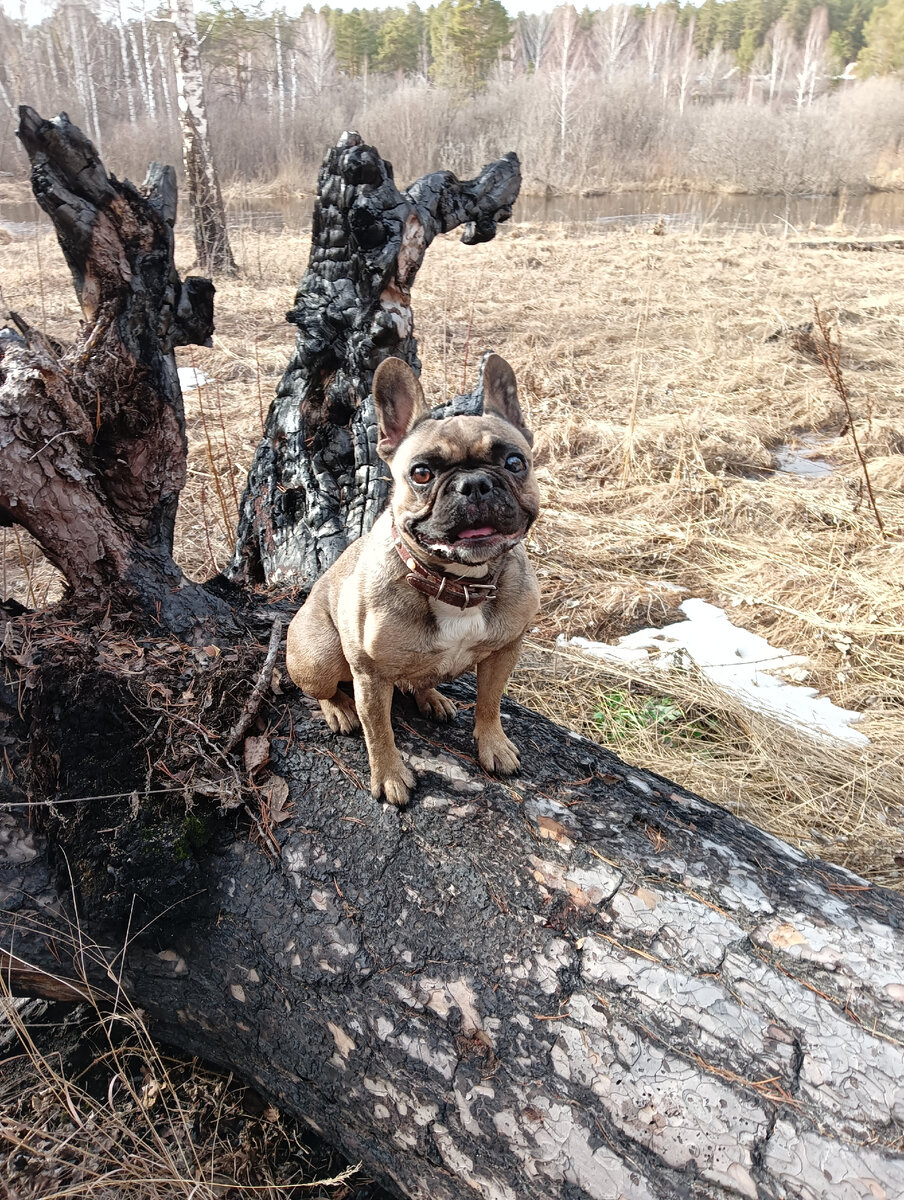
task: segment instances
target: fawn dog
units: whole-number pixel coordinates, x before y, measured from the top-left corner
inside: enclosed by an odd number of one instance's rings
[[[379,434],[377,453],[391,468],[393,488],[390,504],[368,533],[352,543],[317,582],[287,631],[287,664],[290,676],[303,691],[318,699],[330,729],[346,734],[362,726],[370,762],[372,794],[402,807],[416,779],[397,749],[389,719],[394,686],[412,692],[421,713],[449,721],[458,709],[435,685],[476,667],[478,687],[474,729],[480,764],[488,771],[509,775],[520,767],[518,750],[502,729],[499,707],[504,688],[518,657],[522,638],[539,609],[539,588],[522,542],[538,513],[539,495],[531,463],[532,436],[523,423],[513,370],[502,357],[492,354],[484,359],[482,413],[444,417],[433,415],[413,370],[398,358],[385,359],[374,374],[373,391]],[[355,699],[338,685],[352,682]]]

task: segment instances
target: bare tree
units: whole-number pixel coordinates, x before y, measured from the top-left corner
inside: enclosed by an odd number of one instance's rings
[[[580,26],[580,19],[573,5],[563,5],[555,9],[552,20],[551,46],[548,58],[549,64],[549,78],[557,122],[560,166],[564,164],[569,130],[578,110],[577,92],[586,61],[586,40]]]
[[[210,141],[204,85],[200,61],[193,0],[177,0],[170,12],[173,28],[177,86],[183,146],[183,160],[194,231],[194,238],[198,264],[205,273],[233,274],[237,270],[228,239],[225,211]]]
[[[90,13],[84,4],[68,0],[63,7],[68,28],[69,46],[72,58],[75,87],[79,102],[91,132],[91,136],[100,154],[103,150],[98,111],[97,96],[93,67],[93,57],[85,27]]]
[[[120,46],[123,77],[123,84],[126,95],[130,122],[135,124],[137,113],[129,52],[127,23],[121,5],[119,9],[118,36]]]
[[[274,48],[276,71],[276,84],[279,120],[279,132],[281,141],[285,135],[285,90],[282,39],[280,13],[276,12],[274,16]]]
[[[664,4],[659,4],[644,23],[641,40],[650,78],[658,81],[663,98],[667,97],[670,90],[678,32],[678,25],[674,9]]]
[[[812,104],[818,82],[825,73],[825,55],[829,34],[829,21],[827,9],[823,7],[814,9],[805,32],[796,79],[795,103],[799,112],[803,106]]]
[[[625,4],[613,4],[594,14],[591,44],[593,55],[606,82],[610,82],[618,70],[624,68],[631,59],[639,39],[639,23],[633,9]]]
[[[766,40],[769,56],[767,68],[768,99],[771,104],[775,97],[781,95],[789,66],[795,50],[795,43],[793,29],[785,18],[780,18],[770,29]]]
[[[336,74],[333,31],[323,13],[305,12],[299,23],[296,38],[296,44],[299,55],[299,65],[308,94],[318,98],[322,94]]]
[[[686,103],[690,88],[697,72],[698,62],[695,41],[696,20],[692,17],[680,38],[677,56],[677,67],[679,110],[682,115],[685,111]]]
[[[516,49],[520,56],[522,65],[525,70],[540,71],[545,64],[545,59],[549,44],[553,17],[549,13],[531,14],[521,13],[515,23],[515,39]]]

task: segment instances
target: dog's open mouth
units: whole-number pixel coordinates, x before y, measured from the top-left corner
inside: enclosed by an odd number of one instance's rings
[[[499,531],[494,525],[470,526],[438,537],[435,533],[408,526],[408,531],[417,543],[430,553],[449,560],[479,562],[496,557],[512,548],[523,539],[527,531],[526,527],[510,532]]]

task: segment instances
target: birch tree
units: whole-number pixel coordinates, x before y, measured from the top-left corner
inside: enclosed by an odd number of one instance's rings
[[[769,53],[767,81],[768,89],[768,99],[770,104],[777,95],[781,95],[790,62],[794,53],[795,47],[793,31],[786,19],[780,18],[772,27],[767,36],[767,45]]]
[[[578,110],[577,91],[585,59],[585,42],[580,27],[580,18],[572,5],[563,5],[556,9],[553,15],[553,30],[551,51],[549,56],[551,88],[558,130],[560,168],[564,163],[569,130]]]
[[[623,69],[631,57],[638,40],[639,23],[632,8],[624,4],[614,4],[594,14],[591,43],[593,55],[606,82],[610,82],[619,69]]]
[[[299,53],[299,65],[308,95],[318,97],[322,95],[335,76],[336,70],[333,33],[328,21],[322,13],[304,12],[298,27],[296,42]]]
[[[198,267],[206,273],[235,274],[237,269],[228,238],[224,205],[210,141],[204,86],[199,53],[193,0],[176,0],[170,14],[172,20],[178,102],[182,136],[184,169],[193,222]]]
[[[667,97],[670,90],[678,32],[677,20],[673,9],[661,3],[644,22],[642,36],[643,53],[647,63],[649,78],[658,80],[663,98]]]
[[[552,26],[552,19],[549,13],[527,14],[521,13],[515,23],[515,41],[524,69],[539,72],[545,64],[546,55],[549,45]]]
[[[698,63],[695,42],[696,21],[692,17],[682,36],[678,52],[677,65],[679,112],[684,113],[690,88],[695,76]]]
[[[812,104],[817,84],[825,69],[825,55],[829,34],[829,21],[827,9],[823,7],[814,9],[805,33],[797,75],[795,100],[798,111]]]

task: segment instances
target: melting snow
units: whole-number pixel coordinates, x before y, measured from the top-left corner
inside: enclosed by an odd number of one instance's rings
[[[183,391],[199,388],[204,385],[213,382],[201,369],[189,366],[181,366],[177,368],[180,386]]]
[[[589,655],[642,670],[665,670],[695,666],[710,680],[750,708],[764,712],[821,740],[841,741],[860,748],[869,744],[869,738],[850,727],[863,714],[838,707],[812,687],[797,686],[772,673],[792,670],[801,674],[808,660],[770,645],[766,639],[732,624],[723,610],[700,599],[689,599],[679,606],[688,619],[659,629],[644,629],[619,639],[614,645],[578,637],[557,639],[560,645],[573,647]]]

